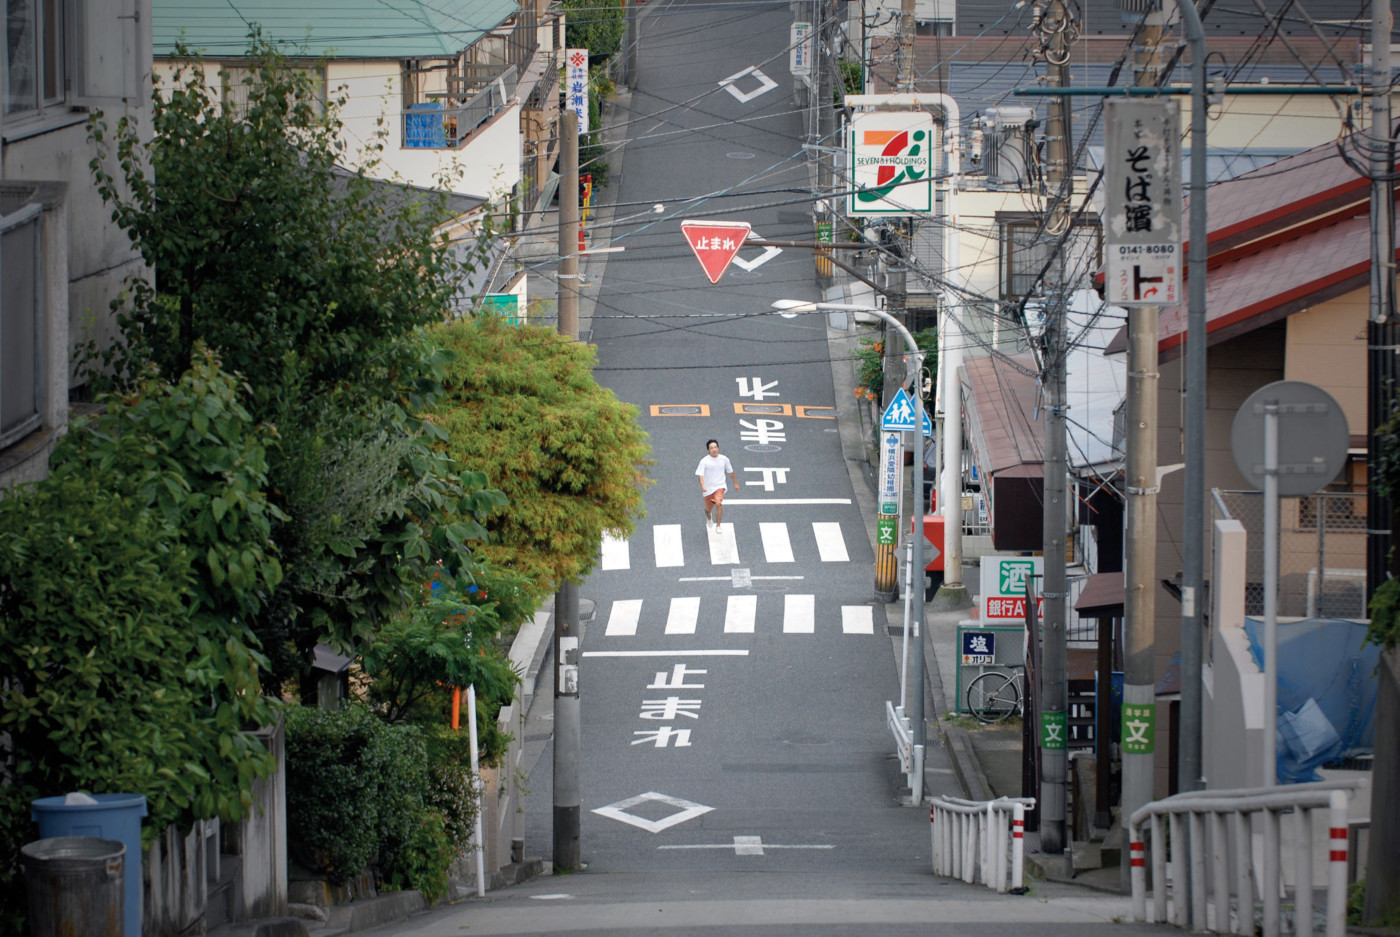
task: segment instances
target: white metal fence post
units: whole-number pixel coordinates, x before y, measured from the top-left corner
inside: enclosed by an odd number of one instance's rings
[[[1151,841],[1150,845],[1152,857],[1151,874],[1153,901],[1153,922],[1167,922],[1166,857],[1166,838],[1161,815],[1154,814],[1151,819],[1150,828]]]
[[[1199,812],[1192,812],[1188,817],[1190,852],[1190,912],[1188,921],[1192,931],[1201,932],[1208,930],[1207,905],[1207,895],[1205,815]]]
[[[1171,813],[1168,818],[1170,856],[1169,861],[1173,894],[1171,921],[1181,927],[1189,926],[1189,907],[1186,898],[1189,886],[1187,878],[1189,853],[1187,846],[1183,820],[1180,813]],[[1165,894],[1164,884],[1162,888]]]
[[[1146,895],[1146,870],[1145,845],[1142,839],[1142,832],[1140,824],[1131,824],[1128,831],[1130,854],[1130,878],[1134,920],[1139,921],[1148,921]]]
[[[1347,795],[1341,791],[1332,791],[1329,796],[1329,807],[1328,811],[1330,834],[1329,866],[1326,937],[1344,937],[1346,926],[1348,848],[1347,831],[1348,827],[1347,808]]]
[[[1210,828],[1215,916],[1215,925],[1213,929],[1218,933],[1231,933],[1230,903],[1228,822],[1226,816],[1219,812],[1213,812],[1210,816]]]
[[[1279,851],[1280,839],[1279,816],[1275,809],[1265,808],[1260,815],[1264,825],[1264,868],[1260,886],[1263,902],[1263,937],[1279,937],[1281,928],[1280,913],[1280,860]]]
[[[1295,838],[1295,914],[1294,931],[1295,937],[1313,937],[1313,872],[1312,833],[1313,811],[1299,807],[1294,810]]]
[[[1025,806],[1020,803],[1016,803],[1013,809],[1012,854],[1012,867],[1011,871],[1012,887],[1019,888],[1024,887],[1024,822]]]
[[[1252,824],[1250,816],[1241,810],[1233,813],[1233,824],[1235,832],[1235,857],[1234,864],[1237,899],[1237,934],[1253,934],[1254,930],[1253,917],[1255,900],[1250,869],[1252,854]]]

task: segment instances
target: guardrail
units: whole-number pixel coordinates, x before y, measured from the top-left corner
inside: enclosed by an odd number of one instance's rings
[[[1278,937],[1284,926],[1282,816],[1293,815],[1295,878],[1292,933],[1298,937],[1310,937],[1314,931],[1313,812],[1326,811],[1329,842],[1318,847],[1327,857],[1326,937],[1344,937],[1348,873],[1348,802],[1351,792],[1368,784],[1360,779],[1251,789],[1187,792],[1145,805],[1132,815],[1128,824],[1133,912],[1136,921],[1168,922],[1200,932],[1254,934],[1256,903],[1252,870],[1262,864],[1257,890],[1262,901],[1263,937]],[[1150,834],[1152,905],[1147,905],[1148,869],[1144,824]],[[1168,914],[1168,879],[1174,900]],[[1256,837],[1263,842],[1256,860]]]
[[[970,883],[982,882],[995,891],[1024,893],[1024,811],[1036,804],[1034,798],[1001,798],[990,801],[970,801],[959,798],[937,797],[931,801],[930,813],[933,872]]]

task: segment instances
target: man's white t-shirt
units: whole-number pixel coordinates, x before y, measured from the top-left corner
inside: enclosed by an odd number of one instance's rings
[[[718,489],[728,489],[724,478],[734,472],[732,465],[729,459],[725,455],[711,456],[707,454],[699,462],[695,474],[703,480],[703,492],[706,496]]]

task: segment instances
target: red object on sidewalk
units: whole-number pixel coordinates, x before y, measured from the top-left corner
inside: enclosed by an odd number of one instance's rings
[[[933,553],[929,552],[928,546],[925,547],[925,558],[932,557],[925,566],[925,571],[940,571],[944,570],[943,546],[944,542],[944,517],[927,513],[924,517],[924,537],[932,547]],[[911,534],[914,530],[914,520],[911,516]]]

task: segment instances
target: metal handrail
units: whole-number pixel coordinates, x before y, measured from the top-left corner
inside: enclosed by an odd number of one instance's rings
[[[1131,815],[1128,826],[1133,914],[1136,921],[1168,921],[1167,871],[1169,861],[1175,898],[1169,922],[1195,930],[1253,934],[1254,890],[1251,880],[1253,847],[1252,820],[1257,815],[1263,838],[1263,870],[1259,885],[1263,906],[1263,937],[1278,937],[1281,931],[1281,814],[1293,813],[1295,828],[1295,901],[1293,934],[1308,937],[1313,933],[1313,869],[1312,824],[1314,811],[1328,810],[1329,830],[1326,923],[1326,937],[1341,937],[1345,932],[1348,838],[1347,805],[1351,792],[1369,785],[1365,779],[1246,789],[1187,792],[1145,805]],[[1149,913],[1147,901],[1147,864],[1143,825],[1150,830],[1153,902]],[[1232,919],[1231,867],[1235,902]],[[1209,920],[1208,910],[1214,908],[1214,921]],[[1173,849],[1167,857],[1168,838]]]
[[[1024,816],[1026,809],[1035,807],[1035,798],[1000,798],[990,801],[972,801],[950,797],[936,797],[931,801],[930,814],[933,872],[972,883],[979,880],[997,892],[1024,892]]]

